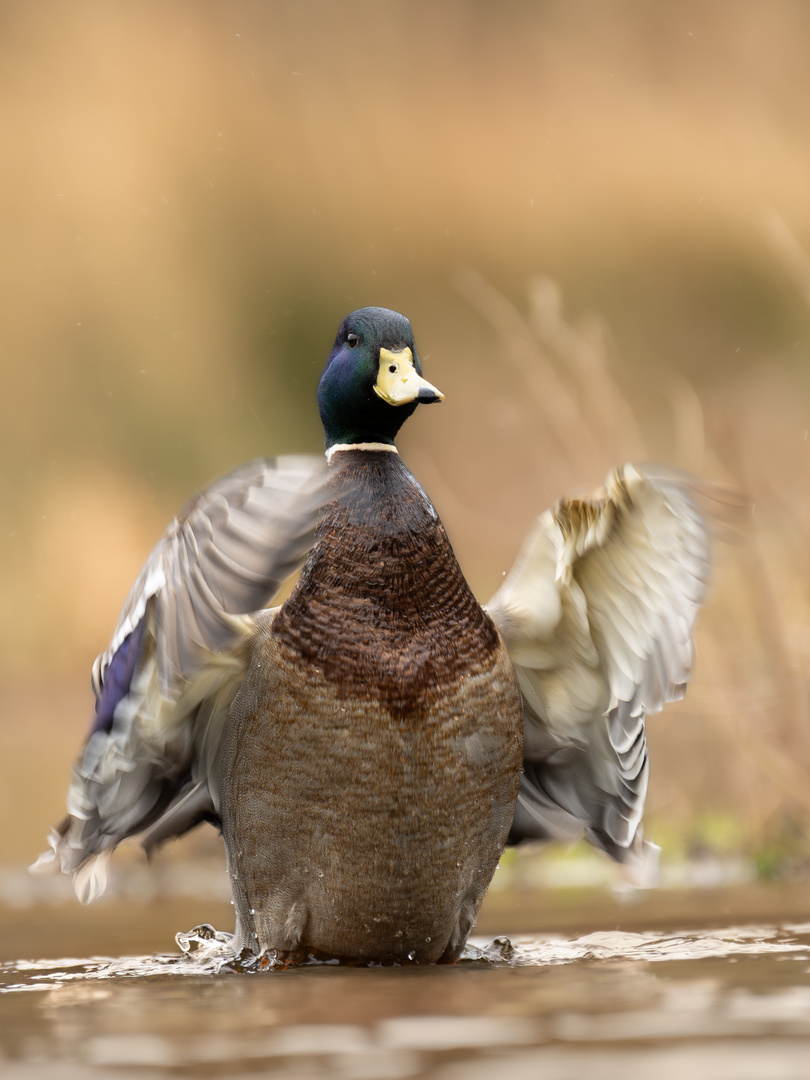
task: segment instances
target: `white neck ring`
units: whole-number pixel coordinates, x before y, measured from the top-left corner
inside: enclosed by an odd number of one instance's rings
[[[397,449],[393,444],[374,442],[365,442],[353,444],[334,444],[326,450],[326,456],[327,462],[330,462],[333,455],[338,451],[350,451],[354,450],[369,451],[381,451],[398,453]]]

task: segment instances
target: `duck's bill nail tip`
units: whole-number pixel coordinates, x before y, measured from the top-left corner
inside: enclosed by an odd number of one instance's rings
[[[426,404],[435,403],[444,400],[444,396],[439,390],[433,389],[423,388],[418,391],[417,399],[420,404]]]

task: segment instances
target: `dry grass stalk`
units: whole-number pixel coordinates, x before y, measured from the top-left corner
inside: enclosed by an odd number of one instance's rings
[[[743,784],[692,792],[691,815],[718,808],[747,822],[752,844],[761,843],[777,821],[810,821],[810,721],[806,641],[799,651],[792,630],[797,616],[810,626],[807,604],[807,554],[810,542],[798,492],[790,502],[794,512],[775,518],[763,508],[779,503],[778,493],[751,468],[740,448],[747,425],[743,409],[721,428],[719,441],[707,433],[707,409],[694,386],[679,371],[666,372],[667,401],[673,418],[673,455],[678,464],[698,473],[707,468],[757,499],[757,513],[748,515],[743,543],[722,550],[718,557],[724,563],[723,592],[713,600],[698,636],[703,659],[702,684],[688,705],[709,730],[712,755],[731,758],[730,772],[749,779]],[[503,358],[517,369],[532,398],[538,424],[553,432],[558,449],[566,456],[573,483],[617,460],[650,456],[643,430],[644,413],[624,387],[605,346],[605,333],[594,319],[585,331],[564,319],[558,285],[540,276],[529,283],[529,312],[527,317],[472,269],[466,268],[458,275],[457,289],[499,336]],[[770,221],[774,245],[810,303],[810,261],[779,218]],[[783,601],[786,590],[799,610],[789,619]],[[674,742],[680,733],[671,727],[666,738]],[[747,408],[758,407],[754,387]],[[672,757],[690,760],[686,747]],[[690,777],[686,774],[677,781],[689,789]]]

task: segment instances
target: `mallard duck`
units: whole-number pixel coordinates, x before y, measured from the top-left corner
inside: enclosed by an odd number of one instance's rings
[[[648,775],[644,717],[682,694],[692,663],[692,630],[709,570],[709,532],[696,483],[660,470],[625,466],[612,472],[602,493],[565,500],[538,518],[504,584],[485,608],[475,601],[431,502],[397,453],[394,436],[418,405],[439,402],[443,395],[424,378],[408,319],[384,308],[365,308],[348,315],[339,328],[317,392],[329,465],[314,456],[256,461],[224,477],[190,503],[154,549],[129,595],[109,647],[94,664],[95,718],[69,785],[68,816],[50,835],[51,851],[39,859],[73,874],[78,897],[89,902],[105,887],[107,858],[123,838],[138,834],[146,850],[207,820],[221,827],[235,906],[237,947],[290,960],[307,954],[375,961],[452,962],[460,955],[507,840],[586,837],[618,862],[642,871],[655,856],[640,827]],[[285,604],[267,609],[282,580],[304,562],[299,580]]]

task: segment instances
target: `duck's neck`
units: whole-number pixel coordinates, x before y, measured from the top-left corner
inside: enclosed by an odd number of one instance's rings
[[[438,530],[454,563],[455,558],[430,500],[404,463],[393,444],[335,444],[329,459],[330,482],[337,497],[326,507],[319,525],[314,553],[319,546],[326,546],[330,551],[330,557],[338,558],[338,550],[356,549],[358,572],[362,573],[364,549],[374,552],[396,535],[412,544],[415,536],[430,536]],[[354,531],[346,535],[338,531],[345,526]]]

